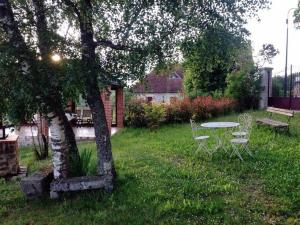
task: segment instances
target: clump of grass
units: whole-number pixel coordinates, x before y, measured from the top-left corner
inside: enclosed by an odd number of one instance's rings
[[[76,176],[84,176],[93,174],[95,172],[94,168],[96,163],[95,164],[95,159],[93,158],[92,149],[86,148],[84,148],[80,150],[80,160],[74,161],[72,163],[71,168],[71,175],[75,177]]]

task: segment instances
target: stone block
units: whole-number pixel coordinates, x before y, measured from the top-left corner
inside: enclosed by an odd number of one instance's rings
[[[80,191],[98,189],[103,188],[107,191],[111,192],[113,187],[112,182],[112,178],[109,176],[105,177],[95,176],[86,176],[82,177],[79,177],[69,178],[57,181],[54,180],[51,184],[50,189],[50,197],[54,199],[59,197],[60,193],[63,192],[69,192]]]
[[[37,172],[36,172],[29,176],[22,179],[21,180],[21,189],[28,199],[30,199],[40,197],[44,195],[45,194],[49,193],[50,188],[50,184],[53,179],[53,172],[51,171],[47,171],[39,172],[41,171]]]

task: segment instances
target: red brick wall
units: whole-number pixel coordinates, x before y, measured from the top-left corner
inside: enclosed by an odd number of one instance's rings
[[[124,95],[123,88],[121,87],[115,87],[116,93],[116,101],[117,113],[116,117],[117,127],[119,128],[123,128],[124,126],[124,122],[123,124],[124,118],[124,113],[125,109],[124,102]],[[111,131],[112,116],[111,107],[111,102],[109,93],[106,91],[100,93],[100,95],[102,99],[104,105],[106,118],[109,130]],[[46,135],[48,138],[48,124],[47,122],[43,117],[40,121],[40,126],[42,133]]]
[[[124,94],[123,89],[122,87],[118,87],[116,90],[116,100],[117,116],[116,114],[117,126],[119,128],[123,128],[124,126],[123,122],[124,118]]]
[[[47,119],[43,118],[45,117],[39,116],[37,123],[38,128],[40,133],[46,136],[47,139],[49,135],[48,129],[49,130],[48,122]]]
[[[112,117],[111,112],[111,104],[110,97],[109,92],[108,94],[105,90],[104,92],[101,92],[101,97],[104,105],[106,118],[108,127],[109,129],[110,132],[111,130]]]
[[[19,158],[18,145],[18,136],[13,135],[9,135],[7,139],[3,140],[0,140],[0,177],[3,177],[9,175],[15,175],[18,173],[19,167],[19,161],[18,156]]]

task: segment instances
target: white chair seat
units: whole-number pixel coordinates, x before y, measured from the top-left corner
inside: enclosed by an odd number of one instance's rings
[[[199,136],[194,138],[196,139],[194,140],[204,140],[209,138],[209,136]]]
[[[246,144],[250,141],[247,139],[242,138],[238,138],[236,139],[231,139],[230,143],[231,142],[233,144]]]
[[[247,132],[233,132],[232,135],[236,137],[242,137],[247,135]]]

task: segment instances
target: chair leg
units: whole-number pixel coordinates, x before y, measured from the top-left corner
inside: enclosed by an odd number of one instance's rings
[[[241,161],[244,161],[239,151],[237,146],[236,145],[232,145],[233,149],[233,151],[230,156],[231,158],[233,154],[235,154],[239,157]]]
[[[198,141],[197,143],[198,145],[198,149],[197,147],[196,153],[201,152],[199,151],[203,151],[209,154],[210,155],[212,155],[211,151],[208,149],[203,141]]]
[[[252,158],[253,156],[253,155],[251,151],[250,150],[248,145],[245,145],[245,150]]]

